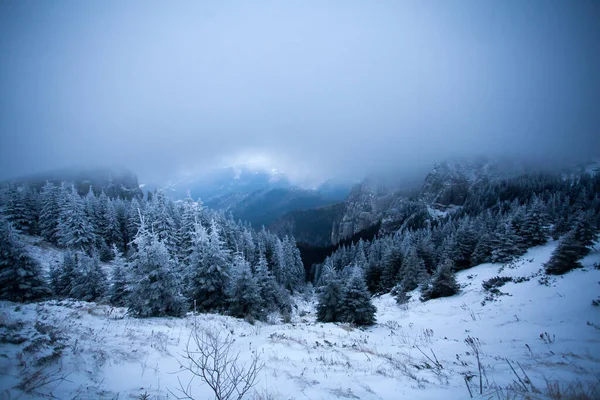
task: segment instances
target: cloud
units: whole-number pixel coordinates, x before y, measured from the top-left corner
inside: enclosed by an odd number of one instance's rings
[[[0,20],[0,175],[6,177],[74,164],[122,164],[138,172],[144,180],[161,180],[184,171],[194,171],[231,160],[256,158],[306,181],[336,175],[363,175],[373,170],[406,169],[451,156],[482,154],[509,154],[532,158],[593,156],[599,152],[600,102],[600,24],[600,6],[595,1],[491,3],[468,1],[458,4],[434,2],[189,2],[167,4],[159,2],[39,3],[34,7],[18,2],[2,4]]]

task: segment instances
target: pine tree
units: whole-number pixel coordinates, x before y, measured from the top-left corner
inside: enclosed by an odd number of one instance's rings
[[[247,317],[250,321],[263,318],[262,307],[262,300],[260,297],[260,293],[257,280],[253,275],[248,263],[240,253],[236,253],[233,260],[231,284],[228,289],[229,313],[235,317]]]
[[[317,319],[321,322],[335,322],[340,321],[340,310],[343,294],[343,286],[342,282],[339,278],[337,273],[333,268],[329,268],[323,274],[321,279],[324,284],[319,290],[319,302],[317,308]]]
[[[471,265],[476,266],[491,261],[493,248],[492,239],[490,235],[486,232],[480,236],[476,246],[471,256]]]
[[[491,261],[494,263],[505,263],[511,261],[522,254],[521,249],[519,245],[520,239],[516,234],[513,229],[510,222],[504,222],[494,234],[492,241],[493,248],[491,256]]]
[[[184,299],[181,295],[178,280],[174,273],[176,266],[165,245],[158,238],[156,234],[147,231],[143,223],[134,241],[137,249],[132,261],[132,277],[130,287],[131,291],[127,302],[131,312],[140,317],[163,316],[181,316],[184,311]]]
[[[30,257],[27,252],[19,235],[11,223],[4,218],[0,217],[0,299],[22,302],[36,300],[50,294],[42,275],[42,271],[37,261]]]
[[[179,230],[178,239],[179,255],[181,260],[187,260],[192,252],[192,246],[194,237],[195,225],[199,223],[197,205],[194,203],[188,190],[187,196],[183,203],[183,210],[181,218],[181,225]]]
[[[591,221],[592,217],[592,213],[580,213],[576,218],[576,222],[573,228],[561,241],[549,260],[544,266],[547,274],[561,275],[573,269],[582,267],[580,261],[584,256],[588,254],[592,246],[597,235]]]
[[[228,259],[228,252],[223,246],[219,233],[219,228],[214,218],[211,223],[211,230],[209,235],[207,236],[204,229],[201,225],[197,224],[194,246],[190,259],[189,267],[193,274],[191,281],[192,286],[191,291],[192,299],[197,301],[198,307],[202,310],[207,310],[224,309],[227,305],[225,292],[229,282]]]
[[[401,285],[405,291],[409,292],[417,288],[420,282],[424,280],[426,273],[424,262],[416,253],[415,248],[410,249],[403,262],[401,278]]]
[[[80,250],[89,252],[93,248],[95,241],[95,235],[91,224],[85,211],[83,201],[72,185],[71,190],[68,194],[63,205],[62,203],[58,231],[59,240],[60,244],[68,248],[76,250]]]
[[[460,288],[457,282],[453,271],[454,267],[451,260],[446,259],[438,268],[433,277],[430,287],[423,293],[422,298],[423,301],[443,297],[448,297],[457,294]]]
[[[40,196],[41,200],[41,205],[39,223],[42,236],[51,243],[58,244],[58,237],[57,233],[60,213],[57,196],[58,196],[58,190],[55,185],[49,182],[46,182],[42,189]]]
[[[346,322],[353,323],[360,326],[367,325],[373,325],[375,322],[376,307],[372,304],[368,290],[361,272],[353,272],[344,288],[341,302],[339,306],[339,316],[341,321]]]
[[[546,215],[544,203],[535,195],[531,205],[528,209],[524,218],[521,230],[521,235],[527,248],[529,247],[541,245],[547,242],[548,238],[548,233],[545,226],[547,217]]]
[[[402,267],[403,259],[403,255],[399,248],[395,247],[394,248],[387,250],[384,256],[383,265],[380,284],[382,291],[387,292],[393,288],[396,284],[398,279],[398,274]]]
[[[128,280],[125,261],[115,245],[114,244],[112,250],[114,255],[110,277],[109,301],[113,306],[122,307],[126,305],[126,300],[129,295]]]
[[[78,261],[78,265],[73,274],[72,279],[72,285],[69,293],[69,297],[85,301],[101,301],[107,292],[108,282],[107,277],[100,263],[98,254],[91,257],[82,254]]]
[[[469,220],[465,219],[456,232],[455,251],[454,264],[457,271],[471,267],[471,257],[478,242],[477,240],[477,236],[471,225]]]

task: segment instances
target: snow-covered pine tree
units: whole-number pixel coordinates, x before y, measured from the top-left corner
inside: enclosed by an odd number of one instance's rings
[[[577,215],[575,225],[571,231],[563,238],[549,260],[544,266],[546,273],[557,275],[563,274],[573,269],[582,267],[580,261],[584,256],[588,254],[592,246],[597,235],[594,227],[591,222],[593,214],[589,212],[582,212]]]
[[[398,279],[398,274],[402,268],[403,260],[403,255],[399,247],[394,246],[394,247],[386,249],[383,258],[383,266],[380,283],[380,287],[382,291],[387,292],[393,288],[396,284]]]
[[[101,233],[107,245],[111,247],[116,246],[118,250],[123,250],[123,242],[121,228],[119,223],[115,206],[112,200],[108,199],[105,206],[103,208],[101,218],[103,222],[102,227],[103,229]],[[112,249],[111,250],[111,254],[113,254]]]
[[[480,235],[474,250],[471,256],[471,265],[476,266],[490,261],[492,256],[493,247],[491,235],[485,232]]]
[[[372,304],[370,294],[368,290],[361,271],[354,267],[355,271],[351,272],[351,276],[344,286],[342,298],[339,308],[339,319],[344,322],[353,323],[360,326],[375,324],[375,319],[376,307]]]
[[[15,185],[9,185],[7,193],[7,203],[4,208],[4,213],[7,219],[11,222],[13,227],[23,233],[30,234],[34,234],[37,227],[37,212],[36,207],[37,205],[33,197],[34,195],[28,187],[18,187]]]
[[[342,298],[344,294],[343,287],[343,283],[334,269],[330,267],[322,272],[321,281],[322,285],[319,289],[319,302],[317,308],[317,319],[321,322],[335,322],[340,321],[340,309]]]
[[[171,257],[164,243],[160,241],[155,233],[147,231],[143,223],[134,241],[137,249],[132,260],[130,292],[127,303],[131,312],[135,315],[141,317],[164,316],[181,316],[184,311],[184,299],[180,292],[180,286],[174,271],[176,267],[175,261]]]
[[[48,241],[55,244],[58,242],[57,232],[60,214],[57,197],[58,193],[57,187],[52,183],[47,181],[42,188],[40,195],[40,211],[39,224],[42,236]]]
[[[304,282],[305,274],[304,268],[299,250],[296,246],[295,240],[291,239],[286,236],[283,241],[282,245],[284,254],[285,266],[283,271],[284,281],[285,282],[284,287],[292,292],[299,289]]]
[[[69,293],[69,297],[80,300],[87,301],[101,301],[106,294],[108,286],[108,282],[106,274],[102,268],[97,253],[90,257],[82,254],[78,260],[78,264],[72,276],[72,285]]]
[[[452,296],[458,292],[460,288],[458,284],[453,270],[454,266],[451,260],[447,259],[440,264],[433,277],[431,284],[428,289],[423,292],[422,297],[423,301],[436,298]]]
[[[36,300],[41,298],[49,294],[47,286],[42,274],[42,270],[37,261],[30,257],[25,248],[22,239],[13,226],[11,222],[0,216],[0,299],[22,302]]]
[[[253,275],[250,266],[241,253],[236,253],[233,258],[233,262],[231,270],[231,282],[227,290],[229,305],[228,309],[230,314],[235,317],[246,317],[250,321],[257,319],[262,319],[264,316],[261,298],[257,280]]]
[[[491,261],[495,263],[505,263],[511,261],[522,254],[522,250],[519,245],[520,239],[513,230],[512,225],[510,221],[505,221],[498,226],[498,230],[493,234],[492,243],[493,248],[491,256]]]
[[[192,254],[190,256],[189,268],[192,273],[191,286],[191,291],[192,300],[197,300],[197,305],[200,310],[212,310],[225,309],[227,305],[226,298],[226,289],[229,282],[228,259],[228,252],[224,247],[219,235],[219,228],[217,222],[213,219],[211,223],[211,230],[207,237],[204,228],[199,224],[197,224],[196,232]]]
[[[113,250],[114,257],[111,264],[112,267],[110,275],[110,287],[108,293],[109,301],[111,305],[119,307],[125,306],[128,295],[129,297],[128,276],[126,266],[126,262],[123,258],[116,245],[113,245],[112,252]]]
[[[191,253],[195,229],[195,225],[199,223],[197,206],[194,202],[189,191],[188,190],[187,196],[182,205],[181,223],[178,234],[179,259],[184,261],[188,259]]]
[[[527,209],[521,228],[521,234],[526,248],[541,245],[547,242],[548,238],[548,234],[546,226],[547,215],[545,209],[545,205],[541,199],[534,195],[530,205]]]
[[[459,227],[456,233],[455,242],[454,264],[457,271],[471,267],[471,256],[474,251],[478,241],[477,236],[470,222],[469,218],[465,218]]]
[[[416,289],[421,282],[426,278],[426,272],[424,262],[417,254],[415,248],[411,248],[405,257],[402,265],[401,276],[401,285],[406,292]]]
[[[60,210],[60,216],[58,229],[59,243],[64,246],[70,249],[90,252],[94,246],[95,240],[95,236],[93,228],[85,211],[84,204],[81,198],[71,184],[71,190],[66,196],[65,201]]]

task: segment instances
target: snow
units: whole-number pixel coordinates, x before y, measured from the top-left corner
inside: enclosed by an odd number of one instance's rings
[[[480,397],[478,376],[469,383],[475,398],[494,398],[497,388],[513,384],[517,379],[507,361],[522,375],[519,364],[537,388],[544,388],[547,380],[566,384],[574,380],[598,382],[600,371],[600,310],[590,304],[599,294],[600,271],[592,266],[600,261],[600,252],[596,251],[583,260],[584,268],[540,283],[540,269],[556,246],[555,242],[532,249],[512,265],[485,264],[456,274],[462,289],[460,295],[420,303],[416,291],[407,306],[399,307],[389,294],[373,299],[378,309],[376,326],[360,330],[347,325],[315,322],[315,300],[296,299],[297,308],[290,324],[249,323],[231,317],[209,314],[189,315],[184,318],[137,319],[128,317],[125,309],[77,301],[54,301],[23,305],[0,301],[0,397],[15,398],[21,393],[15,386],[39,370],[50,375],[61,368],[57,376],[66,378],[40,388],[37,397],[50,392],[58,398],[136,398],[145,391],[154,399],[174,398],[169,390],[177,394],[178,378],[184,383],[188,377],[180,371],[179,360],[194,326],[231,335],[243,361],[248,362],[254,350],[265,364],[255,390],[262,398],[303,399],[359,398],[364,399],[465,399],[469,396],[463,375],[478,375],[476,359],[464,341],[469,336],[480,339],[482,364],[484,368],[484,395]],[[529,277],[528,281],[506,284],[498,289],[507,294],[481,305],[488,293],[483,290],[481,283],[494,276]],[[196,399],[214,398],[209,389],[197,379],[193,394]],[[61,356],[43,365],[35,366],[41,356],[53,355],[53,351]],[[441,363],[442,369],[435,369],[434,359]]]

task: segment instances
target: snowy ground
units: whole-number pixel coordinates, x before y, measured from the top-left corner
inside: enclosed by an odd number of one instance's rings
[[[36,398],[49,393],[58,398],[135,399],[147,391],[151,399],[175,398],[169,391],[177,392],[179,378],[186,383],[187,376],[179,371],[179,360],[195,322],[202,329],[219,330],[235,338],[234,346],[247,361],[255,350],[265,364],[254,397],[261,399],[325,399],[338,398],[361,399],[469,399],[465,375],[475,398],[508,398],[499,388],[521,385],[529,390],[546,388],[546,381],[558,381],[565,385],[573,381],[598,383],[600,378],[600,307],[592,306],[591,301],[600,295],[600,271],[592,266],[600,260],[600,252],[593,253],[584,260],[585,268],[540,283],[540,268],[557,244],[553,243],[531,250],[517,262],[508,266],[485,264],[457,274],[463,289],[457,296],[420,303],[415,293],[411,302],[402,310],[388,294],[376,299],[378,324],[363,330],[340,324],[315,323],[314,304],[298,300],[298,308],[292,324],[254,324],[223,316],[206,314],[179,319],[170,318],[136,319],[127,317],[124,310],[89,303],[69,301],[22,305],[0,302],[0,398]],[[509,282],[498,289],[507,294],[481,305],[488,293],[482,289],[482,282],[496,275],[531,278],[520,283]],[[464,341],[468,336],[480,341],[484,396],[479,395],[479,373],[474,353]],[[213,398],[209,389],[198,381],[193,396],[198,399]],[[39,394],[23,394],[18,385]]]

